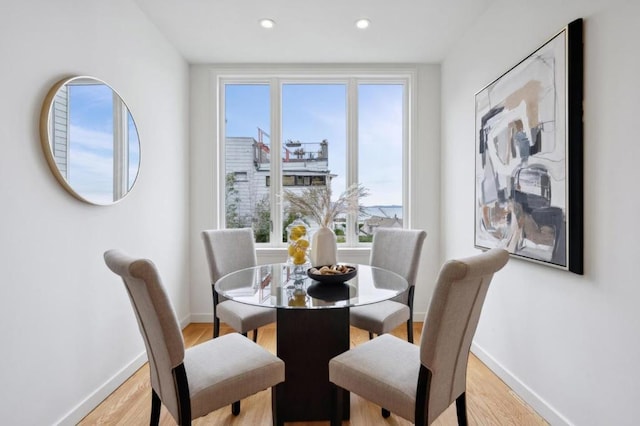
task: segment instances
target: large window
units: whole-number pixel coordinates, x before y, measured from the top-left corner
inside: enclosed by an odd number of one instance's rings
[[[356,75],[331,75],[309,78],[298,76],[252,76],[221,76],[219,80],[221,171],[222,226],[228,228],[253,227],[257,243],[268,243],[272,246],[282,246],[285,240],[286,228],[297,216],[282,198],[282,190],[302,193],[312,188],[330,189],[333,201],[351,185],[360,184],[368,190],[369,196],[360,199],[361,214],[352,213],[338,216],[332,224],[341,246],[355,246],[370,242],[375,231],[381,227],[404,227],[406,214],[407,151],[410,121],[408,116],[411,80],[409,75],[376,77]],[[312,229],[320,225],[307,218],[303,218]]]

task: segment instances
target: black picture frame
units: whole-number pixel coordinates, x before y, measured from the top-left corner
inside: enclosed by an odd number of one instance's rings
[[[475,148],[475,183],[474,246],[483,249],[505,247],[513,256],[583,275],[583,22],[577,18],[539,48],[475,94],[476,127]]]

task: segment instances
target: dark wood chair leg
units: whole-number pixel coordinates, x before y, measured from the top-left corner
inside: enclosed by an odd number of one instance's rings
[[[219,336],[220,332],[220,320],[217,316],[217,305],[219,300],[218,295],[212,285],[213,299],[213,338],[215,338]]]
[[[160,417],[161,407],[161,401],[155,390],[152,389],[152,404],[151,409],[150,426],[158,426]]]
[[[214,338],[218,337],[220,334],[220,322],[219,318],[215,317],[214,320],[214,331],[213,329]]]
[[[381,413],[383,418],[387,418],[390,417],[390,411],[384,408],[381,408]]]
[[[240,401],[236,401],[232,403],[232,414],[235,416],[239,415],[240,411]]]
[[[258,329],[256,328],[253,332],[253,340],[256,344],[257,343],[258,333]]]
[[[339,426],[342,424],[343,410],[344,390],[340,387],[334,384],[335,383],[330,383],[331,387],[331,413],[330,426]]]
[[[413,286],[409,288],[408,299],[408,304],[410,311],[410,316],[407,322],[407,338],[409,343],[414,343],[413,328],[413,303],[414,299],[415,287]]]
[[[468,424],[467,416],[466,399],[466,392],[463,392],[456,400],[456,409],[458,421],[458,426],[467,426]]]
[[[272,387],[271,397],[272,401],[272,420],[273,426],[284,426],[284,421],[280,420],[278,405],[277,392],[278,386],[280,386],[283,384],[280,384]]]
[[[427,426],[429,416],[428,407],[432,374],[430,370],[421,364],[419,372],[416,394],[415,419],[415,426]]]
[[[173,369],[173,373],[177,388],[178,397],[179,425],[182,426],[191,426],[191,411],[189,389],[188,381],[185,368],[183,362]]]
[[[373,333],[371,332],[369,332],[369,340],[372,340],[373,338]]]

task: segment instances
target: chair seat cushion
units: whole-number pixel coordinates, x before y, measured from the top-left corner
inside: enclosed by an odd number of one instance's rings
[[[419,347],[389,334],[385,334],[358,346],[331,359],[329,363],[329,378],[331,382],[364,398],[410,421],[414,422],[415,412],[416,389],[420,367]]]
[[[184,364],[188,380],[191,403],[192,418],[196,418],[284,381],[284,362],[263,348],[237,333],[233,333],[222,336],[187,349],[185,353]]]
[[[390,332],[410,319],[410,308],[406,305],[392,300],[388,300],[382,302],[356,307],[350,309],[350,322],[352,326],[378,334],[382,334]]]
[[[254,306],[229,300],[227,300],[218,304],[216,308],[216,315],[221,321],[227,324],[235,330],[241,333],[245,333],[276,321],[276,310],[273,308]]]

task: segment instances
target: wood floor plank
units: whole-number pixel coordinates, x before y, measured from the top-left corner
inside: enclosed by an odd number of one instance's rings
[[[467,403],[469,424],[481,426],[533,426],[548,425],[545,421],[519,398],[494,374],[472,354],[469,360],[467,376]],[[81,426],[96,425],[149,425],[151,402],[151,390],[149,382],[149,366],[145,364],[80,422]],[[241,412],[238,417],[231,415],[231,406],[222,408],[194,421],[194,426],[215,425],[271,425],[271,390],[265,390],[241,401]],[[380,407],[351,393],[351,420],[342,424],[355,426],[366,425],[407,426],[411,423],[393,414],[387,419],[381,418]],[[211,339],[213,326],[209,323],[192,323],[183,330],[185,346],[189,347]],[[276,335],[275,324],[259,329],[258,344],[275,354],[276,344]],[[454,403],[433,424],[437,426],[458,425]],[[368,340],[368,333],[352,327],[350,338],[352,347]],[[164,406],[161,411],[160,425],[171,426],[177,424]],[[304,426],[326,426],[329,422],[297,422],[289,425]],[[393,330],[394,335],[406,340],[406,325]],[[418,344],[423,323],[414,323],[414,335]],[[231,333],[231,329],[221,324],[221,334]]]

